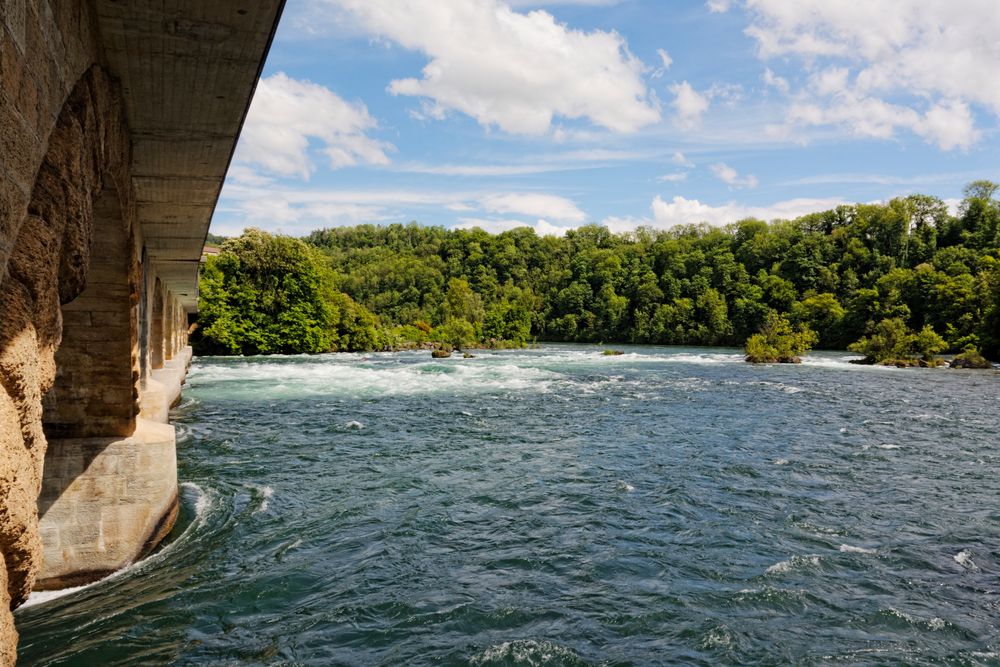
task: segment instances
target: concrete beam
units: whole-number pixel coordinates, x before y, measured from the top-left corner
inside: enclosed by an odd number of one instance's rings
[[[250,3],[231,0],[138,0],[130,2],[96,0],[95,7],[107,69],[120,81],[133,144],[133,178],[138,216],[148,259],[153,260],[185,261],[172,276],[163,278],[187,311],[196,312],[198,261],[232,153],[283,6],[283,0],[256,0]]]

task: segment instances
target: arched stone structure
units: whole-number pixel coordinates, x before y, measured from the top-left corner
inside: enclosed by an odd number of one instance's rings
[[[118,87],[98,65],[85,71],[66,99],[49,139],[0,283],[0,509],[0,665],[14,659],[4,653],[14,632],[9,610],[25,600],[39,578],[50,587],[91,580],[129,563],[168,531],[176,512],[176,474],[173,429],[169,425],[138,422],[139,378],[138,302],[140,294],[136,213],[130,175],[130,145]],[[166,405],[155,412],[165,421]]]
[[[101,110],[95,89],[102,85],[102,97],[114,101],[118,89],[96,66],[82,79],[67,102],[45,161],[58,166],[78,159],[86,171],[78,179],[85,187],[59,203],[58,212],[75,223],[64,235],[81,239],[61,261],[54,287],[61,305],[62,322],[52,322],[54,345],[46,349],[45,364],[51,369],[44,388],[44,435],[48,440],[37,504],[43,555],[34,587],[46,589],[84,583],[106,575],[132,562],[169,531],[176,513],[177,491],[173,428],[165,424],[137,420],[140,410],[139,307],[141,271],[138,260],[137,227],[131,185],[127,129],[119,107]],[[167,392],[154,385],[145,404],[159,422],[166,422]],[[56,209],[46,208],[52,197],[44,187],[31,202],[41,221],[53,219]],[[63,172],[41,183],[73,183],[75,174]]]
[[[40,163],[27,207],[9,246],[5,273],[0,273],[0,313],[4,313],[0,334],[0,425],[0,515],[0,559],[7,575],[6,587],[0,593],[0,607],[9,608],[22,603],[31,590],[41,559],[36,503],[41,484],[46,439],[42,429],[42,400],[55,381],[55,354],[62,336],[62,305],[76,298],[86,285],[92,235],[93,202],[100,196],[104,174],[124,176],[127,171],[128,142],[116,88],[99,67],[89,69],[68,95],[48,140],[48,149]],[[0,635],[10,617],[0,611]]]
[[[135,429],[139,395],[138,322],[138,260],[133,236],[123,220],[117,189],[105,188],[93,207],[91,252],[86,288],[80,295],[62,306],[63,329],[61,345],[55,355],[56,376],[54,385],[45,396],[44,430],[48,438],[76,438],[96,436],[131,436]]]
[[[17,638],[10,610],[23,603],[38,578],[54,585],[100,574],[128,563],[159,538],[177,507],[173,428],[165,423],[168,406],[177,400],[191,352],[186,345],[186,316],[197,309],[197,275],[203,240],[284,1],[176,0],[166,4],[153,0],[0,0],[0,666],[14,664]],[[121,232],[109,237],[100,229],[111,219],[119,220]],[[157,334],[145,314],[158,308],[161,327]],[[115,340],[100,338],[114,329]]]

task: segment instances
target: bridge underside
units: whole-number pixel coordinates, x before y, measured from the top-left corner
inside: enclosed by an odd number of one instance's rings
[[[125,566],[153,546],[168,531],[176,514],[177,486],[173,428],[166,423],[168,407],[177,400],[190,357],[187,341],[188,316],[197,309],[197,276],[203,242],[246,110],[281,10],[282,0],[134,0],[1,0],[0,5],[0,665],[14,662],[16,637],[10,612],[35,588],[77,584]]]

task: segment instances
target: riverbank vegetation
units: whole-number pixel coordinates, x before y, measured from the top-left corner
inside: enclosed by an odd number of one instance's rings
[[[567,232],[564,237],[540,237],[526,227],[494,235],[479,229],[448,229],[416,225],[360,226],[319,230],[300,241],[254,231],[224,242],[219,256],[209,259],[204,269],[201,326],[195,338],[200,350],[230,353],[380,349],[447,344],[453,347],[523,345],[531,340],[741,346],[756,334],[774,339],[776,321],[821,349],[854,349],[877,363],[973,349],[992,359],[1000,359],[1000,205],[995,184],[979,180],[969,185],[955,215],[937,198],[917,194],[880,204],[843,206],[788,221],[740,220],[721,228],[699,225],[617,234],[594,224]],[[785,356],[772,342],[761,351]],[[304,272],[305,278],[290,278],[287,271]]]

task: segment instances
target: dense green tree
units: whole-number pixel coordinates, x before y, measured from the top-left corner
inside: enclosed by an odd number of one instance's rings
[[[916,194],[881,204],[843,206],[794,219],[768,222],[748,218],[723,227],[685,225],[666,230],[643,228],[620,235],[593,224],[557,236],[540,237],[526,227],[494,235],[479,229],[450,230],[413,224],[326,229],[307,236],[309,262],[248,249],[246,238],[227,241],[223,254],[206,264],[203,275],[202,335],[207,349],[222,352],[379,348],[448,339],[485,344],[522,344],[530,340],[613,341],[670,344],[741,345],[762,328],[772,312],[818,333],[820,347],[841,349],[865,336],[869,341],[883,321],[901,322],[912,337],[929,326],[953,352],[972,344],[994,358],[1000,355],[1000,189],[988,180],[971,183],[955,217],[940,199]],[[274,272],[266,275],[258,254],[274,262]],[[290,266],[294,277],[286,286],[280,278]],[[276,248],[293,242],[277,236]],[[311,263],[316,270],[303,272],[297,267]]]
[[[335,335],[332,327],[333,313],[321,297],[320,269],[315,252],[301,240],[269,234],[258,229],[249,229],[242,236],[224,241],[220,255],[206,258],[198,328],[192,342],[200,354],[259,354],[321,352],[332,350]]]
[[[336,350],[375,349],[380,346],[378,322],[374,315],[345,295],[329,288],[329,274],[320,255],[303,241],[289,237],[272,235],[257,229],[249,229],[242,236],[224,241],[219,255],[208,257],[202,272],[199,323],[192,340],[198,354],[236,354],[315,353]]]

